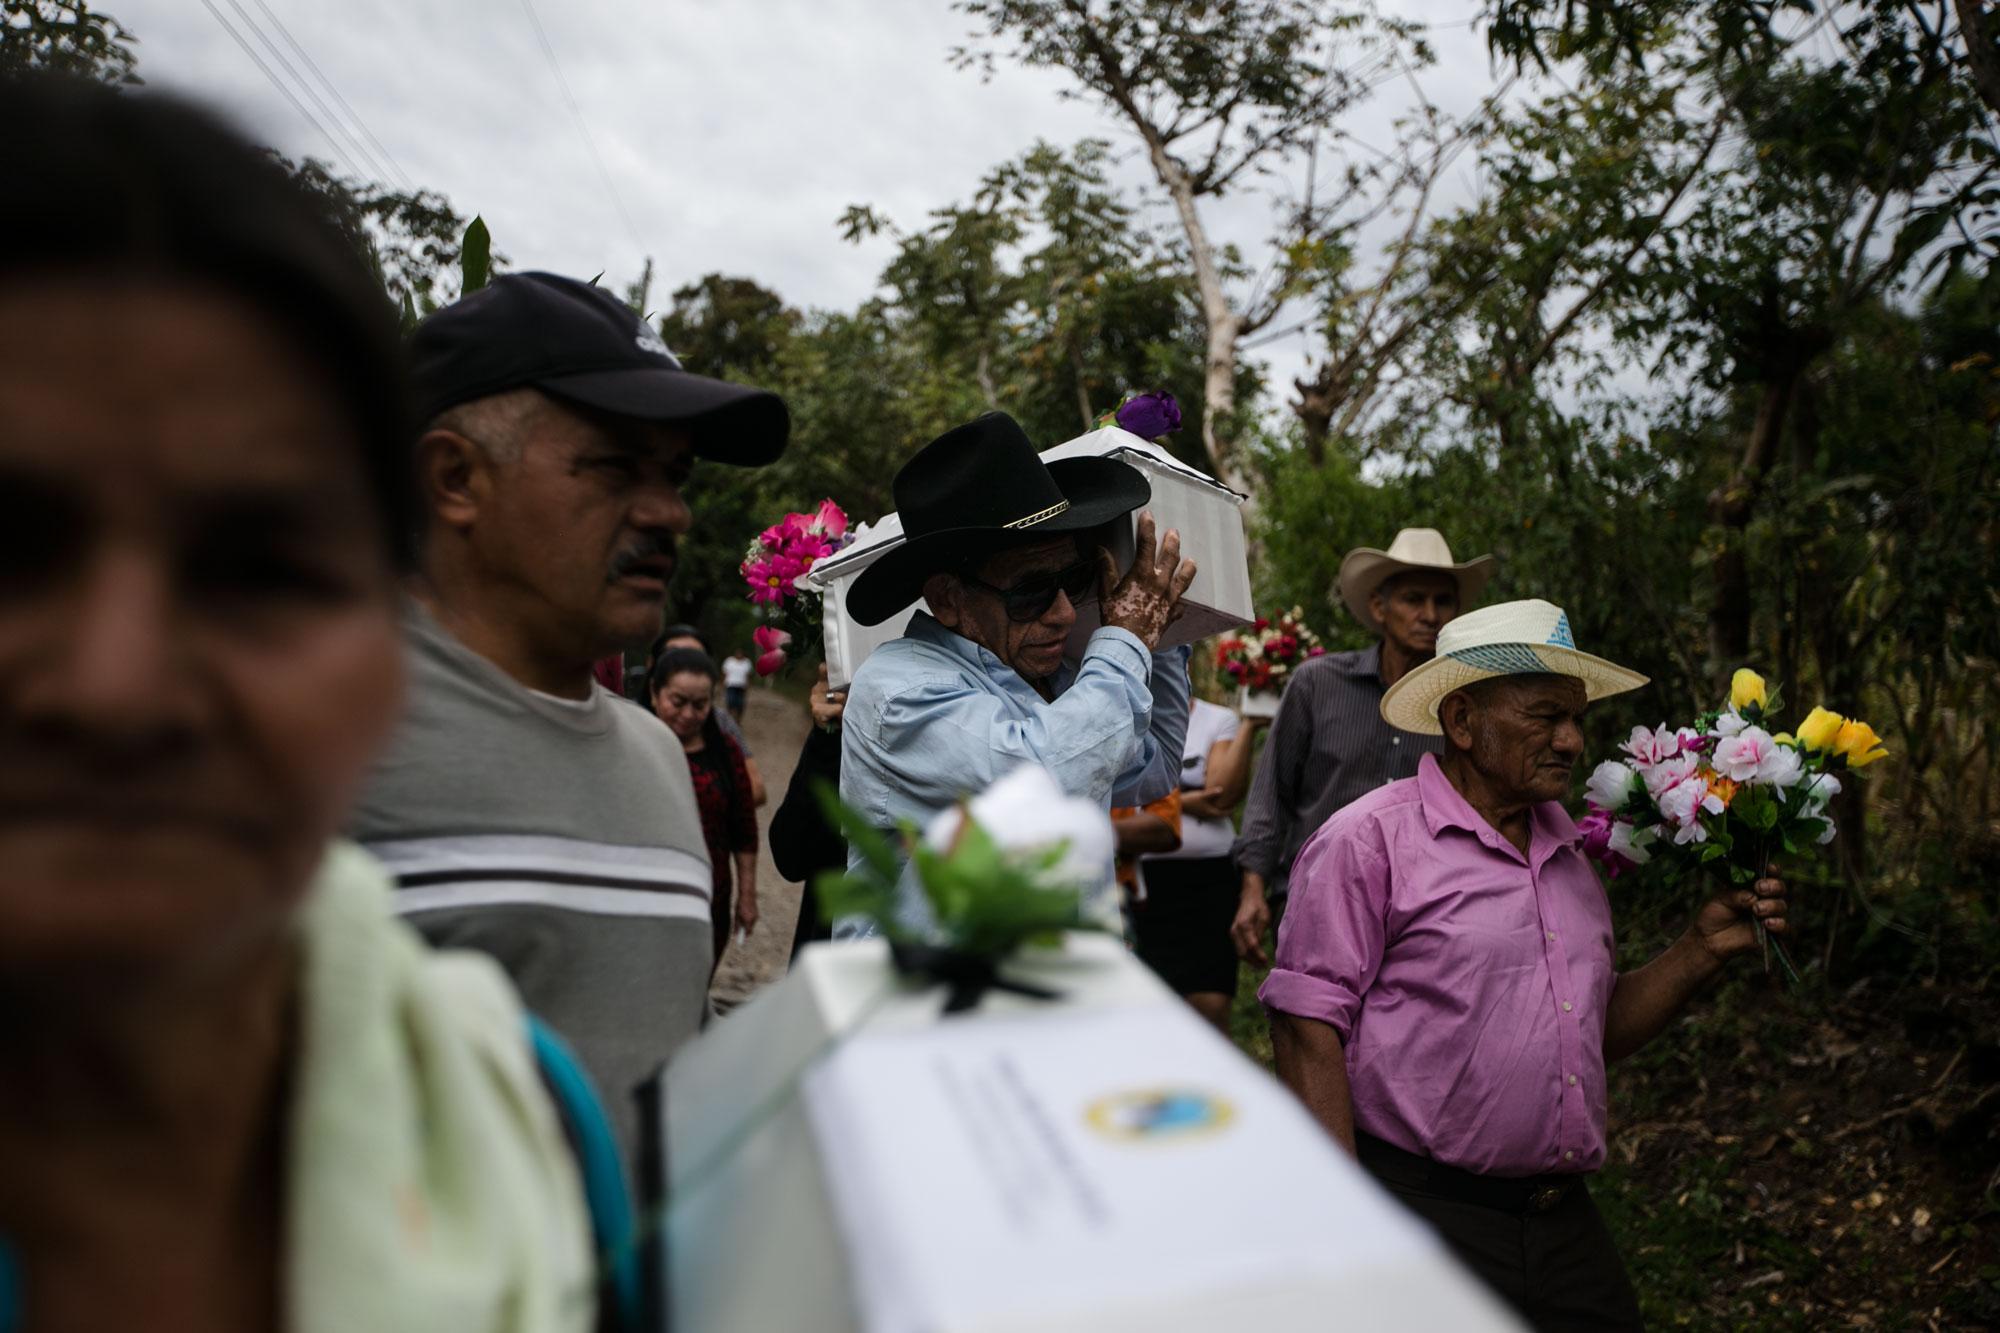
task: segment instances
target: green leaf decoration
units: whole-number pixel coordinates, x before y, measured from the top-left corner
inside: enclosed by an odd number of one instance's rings
[[[486,286],[490,276],[490,235],[482,216],[476,214],[465,230],[461,244],[461,294],[469,294]]]

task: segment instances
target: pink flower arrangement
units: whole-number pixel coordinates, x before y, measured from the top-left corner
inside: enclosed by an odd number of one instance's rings
[[[1684,874],[1746,887],[1781,853],[1797,854],[1831,841],[1836,831],[1827,807],[1842,787],[1837,773],[1862,767],[1885,754],[1871,729],[1818,708],[1799,725],[1797,736],[1766,730],[1777,704],[1762,678],[1747,669],[1735,673],[1729,705],[1698,717],[1693,727],[1635,727],[1620,748],[1625,758],[1600,762],[1586,783],[1587,809],[1577,825],[1585,853],[1605,866],[1613,878],[1662,853]]]
[[[767,608],[791,628],[760,627],[755,635],[760,653],[756,669],[767,676],[782,668],[787,658],[786,648],[791,642],[819,643],[821,596],[802,581],[817,562],[845,548],[853,539],[846,513],[829,498],[810,512],[791,512],[759,534],[750,546],[740,567],[751,602]]]

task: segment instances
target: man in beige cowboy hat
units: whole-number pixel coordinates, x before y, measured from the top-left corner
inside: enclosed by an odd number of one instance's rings
[[[1400,731],[1383,720],[1378,709],[1383,692],[1433,655],[1440,629],[1479,597],[1496,564],[1491,554],[1456,563],[1444,537],[1432,528],[1401,529],[1386,551],[1368,547],[1351,550],[1342,563],[1335,590],[1357,620],[1380,638],[1368,649],[1327,655],[1300,666],[1287,689],[1256,771],[1233,856],[1241,876],[1240,899],[1231,933],[1240,956],[1262,965],[1268,963],[1263,939],[1272,924],[1272,899],[1282,900],[1288,871],[1302,844],[1335,812],[1368,791],[1414,774],[1421,754],[1440,750],[1439,740]]]
[[[1565,612],[1544,600],[1493,605],[1453,621],[1438,637],[1436,657],[1406,674],[1379,701],[1386,722],[1444,742],[1411,776],[1360,798],[1329,820],[1300,850],[1275,966],[1259,993],[1270,1012],[1277,1071],[1331,1135],[1444,1239],[1458,1256],[1538,1329],[1632,1330],[1642,1327],[1632,1285],[1584,1181],[1606,1158],[1607,1065],[1643,1047],[1730,959],[1759,948],[1752,922],[1785,932],[1785,885],[1769,877],[1711,898],[1676,943],[1643,967],[1616,971],[1611,906],[1563,805],[1584,740],[1578,721],[1590,701],[1645,686],[1646,677],[1577,649]]]

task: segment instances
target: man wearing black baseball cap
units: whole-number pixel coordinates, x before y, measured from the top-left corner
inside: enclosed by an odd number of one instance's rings
[[[678,539],[692,523],[680,490],[696,458],[744,466],[767,464],[784,450],[790,419],[776,395],[688,373],[641,317],[594,285],[540,272],[505,276],[424,320],[409,347],[423,428],[413,459],[423,503],[419,570],[408,620],[411,704],[391,751],[373,772],[352,830],[398,877],[400,908],[432,941],[487,951],[506,968],[532,1008],[570,1039],[599,1083],[629,1150],[637,1139],[632,1094],[703,1021],[710,964],[709,867],[683,749],[662,725],[594,683],[594,660],[645,646],[659,632]]]

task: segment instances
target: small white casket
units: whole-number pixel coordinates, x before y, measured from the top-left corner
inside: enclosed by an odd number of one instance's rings
[[[1337,1150],[1289,1094],[1212,1030],[1111,937],[1078,935],[1005,964],[1002,975],[1061,992],[1054,1002],[992,993],[970,1014],[940,1018],[943,990],[898,991],[881,940],[810,946],[789,976],[723,1019],[674,1059],[665,1082],[671,1218],[666,1231],[672,1327],[706,1333],[767,1333],[771,1330],[886,1333],[1213,1333],[1214,1329],[1486,1332],[1520,1327],[1423,1228]]]
[[[1241,512],[1245,497],[1175,458],[1164,448],[1115,427],[1096,430],[1041,453],[1043,461],[1089,456],[1111,457],[1139,469],[1153,488],[1149,507],[1161,535],[1171,528],[1180,531],[1184,554],[1197,562],[1198,573],[1183,600],[1184,614],[1164,635],[1162,648],[1195,641],[1254,620],[1245,535]],[[860,626],[845,612],[845,591],[863,570],[903,541],[900,519],[894,513],[875,523],[858,526],[856,542],[816,566],[805,576],[808,583],[824,592],[824,639],[831,686],[843,688],[873,649],[902,635],[918,603],[875,626]],[[1137,512],[1105,534],[1121,571],[1133,560]],[[1080,657],[1089,634],[1100,626],[1097,606],[1083,606],[1070,641],[1071,657]]]

